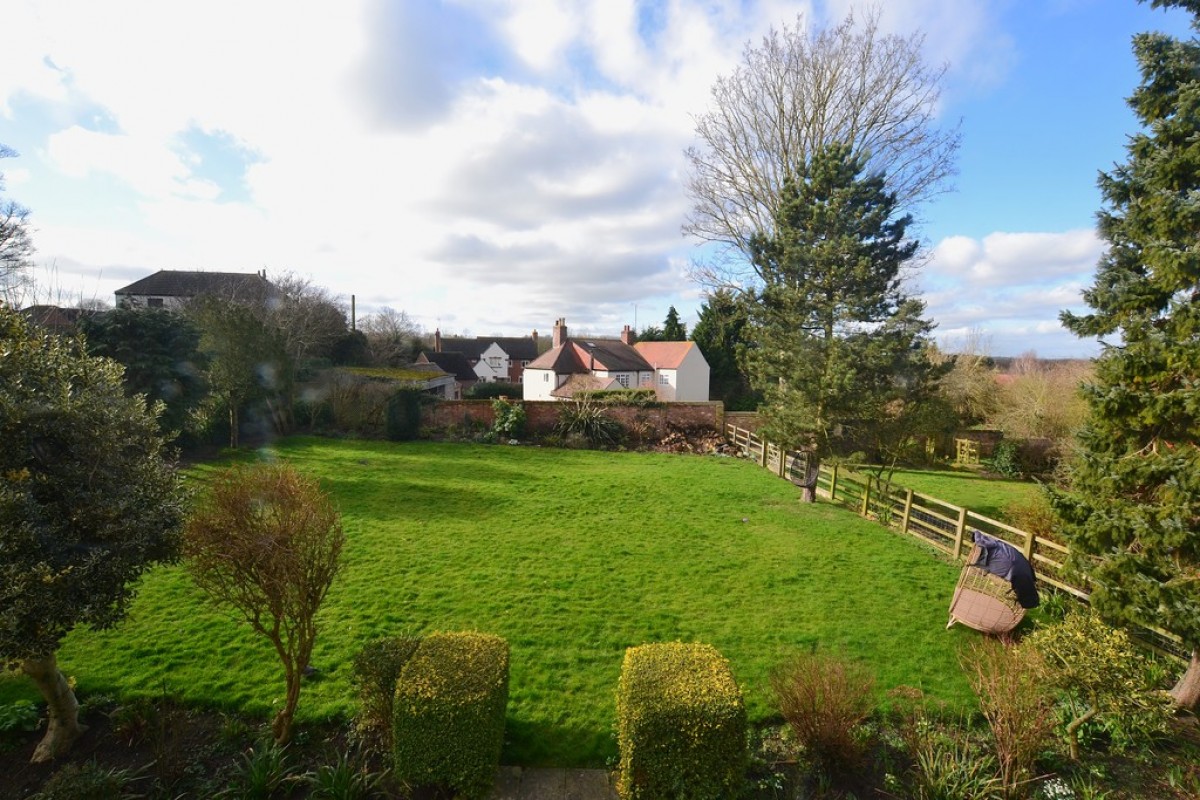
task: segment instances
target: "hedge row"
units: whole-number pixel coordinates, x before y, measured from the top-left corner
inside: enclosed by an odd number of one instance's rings
[[[618,790],[623,800],[646,800],[662,798],[714,799],[736,796],[742,787],[747,763],[747,717],[743,699],[726,660],[713,646],[702,644],[667,643],[644,645],[627,649],[619,682],[617,703],[620,756]]]
[[[393,752],[396,777],[414,786],[448,787],[464,798],[484,798],[492,787],[503,741],[509,678],[509,648],[506,640],[486,633],[435,633],[425,637],[400,672],[393,705]]]

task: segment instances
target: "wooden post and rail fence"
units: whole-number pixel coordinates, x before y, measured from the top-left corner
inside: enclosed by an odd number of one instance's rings
[[[1004,541],[1017,548],[1034,567],[1038,581],[1086,602],[1090,594],[1086,585],[1073,581],[1066,570],[1069,547],[1047,537],[1023,530],[949,502],[882,480],[879,476],[838,464],[831,465],[819,464],[815,476],[815,496],[841,505],[896,531],[913,536],[958,561],[965,561],[973,545],[972,531],[977,530]],[[808,466],[808,454],[801,451],[787,451],[762,439],[753,432],[733,425],[726,425],[726,439],[745,456],[780,477],[802,486],[814,477]],[[1157,650],[1176,657],[1185,657],[1179,638],[1161,629],[1147,627],[1135,632],[1139,640]]]

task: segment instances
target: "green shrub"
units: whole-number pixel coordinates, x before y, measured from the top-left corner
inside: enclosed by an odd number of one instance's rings
[[[526,413],[522,401],[511,402],[497,398],[492,404],[494,415],[493,431],[502,438],[517,438],[523,434],[526,421]]]
[[[414,786],[437,786],[447,788],[466,798],[485,798],[492,785],[503,741],[509,676],[509,647],[504,638],[473,632],[435,633],[425,637],[402,669],[394,700],[394,770],[397,779]]]
[[[555,427],[556,433],[568,440],[572,437],[581,437],[593,446],[611,446],[619,443],[623,433],[623,428],[617,420],[609,416],[605,407],[593,400],[583,399],[563,404]]]
[[[506,382],[477,382],[464,392],[464,399],[494,399],[502,397],[523,397],[523,385]]]
[[[641,407],[657,407],[663,405],[654,389],[644,388],[637,389],[597,390],[579,392],[575,394],[575,400],[590,400],[607,406],[622,405]]]
[[[627,648],[617,694],[618,738],[620,753],[618,790],[623,800],[658,798],[728,798],[736,795],[743,783],[747,764],[747,719],[744,703],[727,661],[713,646],[702,644],[666,643]]]
[[[392,750],[393,701],[400,673],[419,645],[421,638],[408,636],[378,638],[367,642],[353,658],[353,679],[356,684],[359,702],[359,711],[355,719],[355,731],[370,748],[386,753]]]
[[[986,466],[994,472],[1007,478],[1020,479],[1023,475],[1019,446],[1017,442],[1009,440],[1003,440],[997,444],[991,458],[986,461]]]
[[[1077,758],[1085,725],[1096,722],[1119,750],[1147,743],[1166,731],[1171,712],[1167,697],[1152,685],[1148,661],[1123,630],[1109,626],[1091,609],[1072,612],[1060,623],[1040,628],[1027,637],[1023,645],[1037,652],[1046,664],[1049,682],[1058,692],[1065,710],[1063,731],[1073,758]]]
[[[875,708],[874,678],[863,669],[831,655],[806,653],[794,657],[772,673],[771,682],[781,713],[814,766],[826,771],[836,771],[858,766],[864,754],[865,744],[855,730],[866,721]]]
[[[18,700],[8,704],[0,704],[0,735],[17,732],[31,732],[37,729],[40,722],[40,714],[36,704],[28,700]]]
[[[386,408],[386,436],[390,441],[404,441],[416,439],[419,434],[421,415],[421,390],[405,388],[396,391],[389,396]]]

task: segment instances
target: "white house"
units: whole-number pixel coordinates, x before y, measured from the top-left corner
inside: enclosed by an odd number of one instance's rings
[[[526,400],[565,400],[582,391],[653,388],[662,400],[670,402],[708,401],[709,368],[698,348],[691,342],[660,342],[632,344],[633,335],[629,325],[625,327],[620,341],[594,338],[568,339],[565,319],[560,319],[555,322],[552,348],[525,367],[522,397]]]
[[[701,402],[709,400],[710,367],[699,348],[694,342],[638,342],[633,346],[654,370],[654,387],[664,402]]]

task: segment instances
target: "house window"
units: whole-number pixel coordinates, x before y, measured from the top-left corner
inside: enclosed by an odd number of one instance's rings
[[[546,371],[543,375],[544,382],[549,382],[550,377],[550,373]]]
[[[669,375],[665,373],[661,373],[659,377],[659,381],[660,385],[670,385],[670,380]]]
[[[629,388],[630,382],[629,375],[626,373],[622,373],[617,375],[617,380],[620,385],[625,388]]]
[[[522,368],[523,368],[527,367],[530,362],[529,360],[521,360],[520,364]]]
[[[639,386],[650,386],[652,376],[648,373],[639,373]]]
[[[501,357],[489,357],[487,360],[490,367],[494,369],[499,369],[501,366]]]
[[[160,308],[164,306],[164,302],[163,298],[159,297],[152,297],[147,299],[147,306],[151,308]]]

